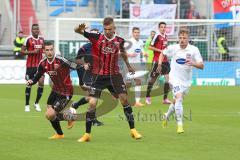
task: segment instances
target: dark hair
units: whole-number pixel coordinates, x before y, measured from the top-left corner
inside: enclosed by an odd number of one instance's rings
[[[32,24],[32,28],[35,27],[39,27],[39,25],[37,24]]]
[[[135,30],[139,30],[140,32],[140,28],[138,27],[133,27],[132,30],[133,33]]]
[[[105,17],[103,21],[103,25],[109,25],[114,23],[114,19],[111,17]]]
[[[48,46],[53,45],[54,47],[54,43],[51,41],[45,40],[44,43],[45,46]]]
[[[163,23],[166,27],[166,23],[164,22],[160,22],[158,26],[160,29],[160,27]]]
[[[178,34],[178,36],[182,34],[186,34],[189,35],[189,30],[184,28],[182,30],[181,28]]]
[[[95,28],[93,28],[89,31],[91,32],[94,31],[99,32],[99,29]]]
[[[155,34],[157,32],[152,30],[150,33],[154,32],[153,33]]]

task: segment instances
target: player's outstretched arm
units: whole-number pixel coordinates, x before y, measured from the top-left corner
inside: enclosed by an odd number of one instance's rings
[[[131,66],[128,60],[128,57],[126,52],[124,51],[125,52],[121,52],[121,54],[120,54],[126,65],[128,69],[128,71],[132,74],[136,73],[135,72],[135,71]]]
[[[86,25],[83,23],[81,24],[80,24],[74,28],[74,30],[75,32],[83,35],[85,30],[86,29],[87,29]]]

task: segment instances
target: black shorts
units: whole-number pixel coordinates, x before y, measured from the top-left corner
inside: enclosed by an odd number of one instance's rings
[[[26,73],[25,78],[26,80],[33,79],[37,71],[37,67],[28,67],[30,68],[26,68]]]
[[[63,110],[67,105],[71,99],[72,97],[73,96],[69,96],[61,95],[53,91],[52,90],[49,96],[47,101],[47,105],[52,105],[52,107],[55,111],[59,112]]]
[[[125,83],[124,83],[122,75],[120,73],[116,75],[106,75],[108,76],[102,75],[93,75],[93,82],[91,86],[91,88],[89,92],[89,96],[95,97],[96,98],[100,98],[102,90],[106,89],[107,88],[112,95],[117,98],[117,95],[124,93],[127,94],[127,91]]]
[[[170,70],[170,66],[169,62],[163,62],[162,65],[161,75],[164,75],[169,74]],[[150,76],[153,77],[158,77],[159,75],[156,70],[157,70],[158,64],[157,62],[153,62],[152,64],[152,68]]]
[[[85,85],[90,86],[91,86],[93,80],[93,76],[91,72],[92,71],[86,71],[82,66],[81,68],[77,70],[77,72],[79,79],[79,85],[87,84]]]

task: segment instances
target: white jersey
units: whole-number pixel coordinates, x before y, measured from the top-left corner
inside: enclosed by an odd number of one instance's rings
[[[127,51],[127,53],[135,53],[138,55],[134,57],[128,57],[129,63],[135,63],[146,62],[146,60],[144,56],[143,55],[144,48],[144,44],[142,40],[140,38],[137,42],[134,38],[132,38],[128,40],[132,43],[131,49],[130,47]]]
[[[185,49],[181,49],[179,44],[175,44],[173,45],[169,45],[163,52],[163,54],[167,56],[170,60],[171,58],[171,69],[169,75],[169,82],[173,85],[181,85],[186,87],[190,87],[191,86],[192,76],[192,69],[193,67],[186,64],[185,65],[186,59],[187,58],[189,58],[196,62],[203,62],[200,52],[198,48],[192,45],[188,44],[188,45]]]

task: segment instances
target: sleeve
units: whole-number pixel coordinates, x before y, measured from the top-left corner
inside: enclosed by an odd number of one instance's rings
[[[83,36],[88,39],[92,42],[95,41],[99,38],[101,33],[89,33],[91,32],[84,31],[84,32]]]
[[[150,44],[152,46],[154,46],[158,40],[157,36],[158,38],[158,34],[156,34],[152,40]]]
[[[145,52],[144,48],[144,44],[142,40],[141,41],[141,51],[142,53]]]
[[[202,57],[198,48],[196,46],[195,50],[194,55],[193,57],[196,62],[203,62],[203,61]]]
[[[122,53],[126,52],[124,45],[125,42],[124,38],[120,43],[120,53]]]
[[[127,53],[133,53],[134,52],[133,49],[133,41],[132,43],[131,39],[127,40],[129,43],[128,49],[127,47],[124,47]],[[124,46],[126,46],[127,42],[125,40]]]
[[[19,43],[18,43],[15,37],[14,44],[16,47],[21,47],[23,45]]]
[[[228,54],[229,52],[229,48],[228,50],[227,44],[225,40],[223,40],[222,43],[223,48],[227,51]]]
[[[23,46],[27,46],[28,42],[28,38],[27,37],[24,41]]]
[[[71,61],[70,61],[67,59],[63,57],[59,58],[61,59],[62,65],[69,67],[71,69],[78,69],[80,66],[77,64]]]
[[[163,50],[163,55],[167,56],[168,58],[172,58],[174,55],[176,51],[175,52],[175,47],[177,46],[174,45],[169,45],[168,47]]]
[[[36,84],[44,73],[45,73],[44,69],[41,62],[40,61],[38,68],[37,67],[37,72],[33,79],[32,78],[33,84]]]
[[[80,59],[84,57],[84,54],[86,54],[86,50],[83,45],[78,51],[76,59]]]

